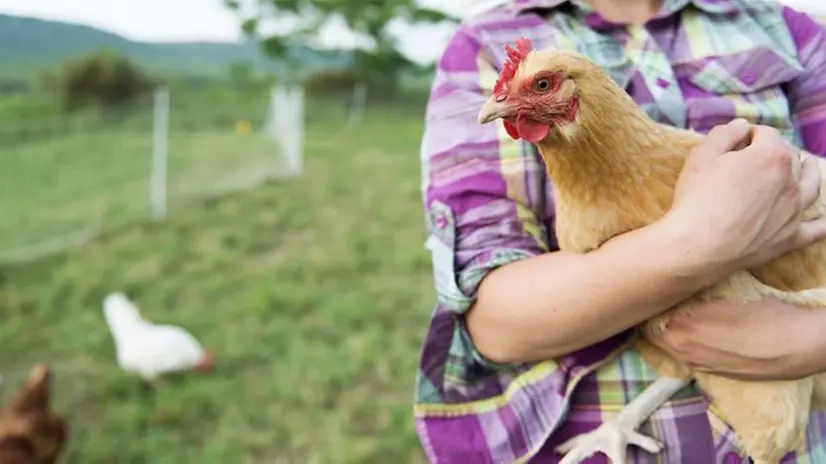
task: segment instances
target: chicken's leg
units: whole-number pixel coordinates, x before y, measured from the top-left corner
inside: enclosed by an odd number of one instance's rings
[[[641,434],[635,431],[651,414],[682,388],[691,382],[691,378],[661,377],[634,399],[622,410],[618,416],[606,422],[593,431],[577,436],[557,447],[556,452],[566,455],[559,464],[578,464],[594,454],[600,452],[604,453],[614,464],[621,464],[625,462],[626,449],[628,445],[636,445],[651,453],[659,453],[662,449],[662,444],[653,438]]]

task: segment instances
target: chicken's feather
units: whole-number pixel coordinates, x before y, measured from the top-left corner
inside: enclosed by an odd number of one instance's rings
[[[167,324],[153,324],[142,317],[138,308],[121,293],[112,293],[104,300],[104,315],[113,337],[118,365],[125,371],[137,374],[144,379],[150,380],[162,374],[206,367],[211,363],[211,356],[193,335],[181,327]]]

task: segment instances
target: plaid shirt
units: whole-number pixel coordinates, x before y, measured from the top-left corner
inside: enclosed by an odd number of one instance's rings
[[[655,120],[704,132],[737,116],[779,128],[790,139],[814,153],[826,156],[826,31],[806,15],[765,0],[665,0],[659,14],[645,27],[618,25],[604,20],[584,2],[576,0],[518,0],[461,23],[440,59],[431,92],[422,147],[422,185],[437,294],[437,300],[420,358],[415,409],[417,431],[430,462],[464,464],[468,463],[559,462],[552,448],[570,437],[592,429],[617,412],[658,376],[630,347],[629,332],[563,358],[529,365],[495,365],[476,353],[464,327],[462,315],[472,304],[481,278],[496,267],[554,250],[554,197],[541,161],[531,146],[509,139],[500,124],[478,125],[475,116],[491,90],[504,58],[504,46],[526,35],[537,48],[552,46],[576,50],[600,64]],[[664,441],[666,449],[656,457],[629,447],[629,462],[687,463],[694,464],[742,462],[735,437],[695,387],[688,386],[655,412],[639,431]],[[826,428],[826,414],[812,414],[805,448],[789,455],[783,463],[826,463],[823,439]],[[601,454],[587,462],[607,462]]]

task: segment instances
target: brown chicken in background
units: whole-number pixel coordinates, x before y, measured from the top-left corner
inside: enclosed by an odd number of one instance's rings
[[[690,151],[704,138],[701,134],[656,123],[602,69],[579,53],[545,50],[533,51],[527,38],[518,40],[516,48],[507,47],[508,56],[492,94],[478,116],[481,124],[501,118],[510,137],[525,139],[538,147],[554,187],[557,239],[561,250],[583,253],[595,250],[610,238],[660,220],[671,207],[678,176]],[[790,451],[802,445],[812,405],[820,407],[826,403],[826,378],[823,374],[791,381],[756,382],[735,380],[693,371],[641,338],[633,346],[661,376],[616,417],[594,431],[576,437],[557,449],[566,455],[562,463],[575,464],[600,451],[617,464],[623,461],[627,445],[634,444],[654,454],[662,450],[662,444],[635,431],[649,415],[694,378],[724,419],[735,430],[741,447],[758,464],[775,464]],[[752,301],[769,296],[808,307],[826,307],[826,285],[826,240],[786,255],[753,270],[736,273],[670,311],[686,311],[692,301],[718,299],[740,302]],[[820,199],[804,214],[808,219],[826,211],[826,186],[822,186]],[[665,330],[669,313],[650,321],[654,330]],[[822,173],[826,177],[826,162],[819,158]]]
[[[48,365],[38,365],[32,369],[26,382],[16,396],[12,398],[0,414],[0,464],[49,464],[56,463],[67,438],[68,428],[64,419],[54,414],[51,408],[51,375]]]

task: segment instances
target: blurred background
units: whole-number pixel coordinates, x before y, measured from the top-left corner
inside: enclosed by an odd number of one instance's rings
[[[423,462],[411,412],[417,357],[434,299],[420,198],[419,150],[424,106],[434,65],[458,19],[503,1],[325,0],[214,1],[210,0],[0,0],[0,318],[0,372],[4,378],[3,401],[18,387],[33,363],[48,361],[55,367],[55,407],[70,418],[70,442],[64,460],[71,463],[225,463]],[[215,354],[215,368],[210,374],[183,376],[149,392],[116,367],[112,340],[100,311],[105,294],[120,290],[131,296],[149,319],[183,325]],[[826,20],[824,3],[786,0],[794,6]]]

